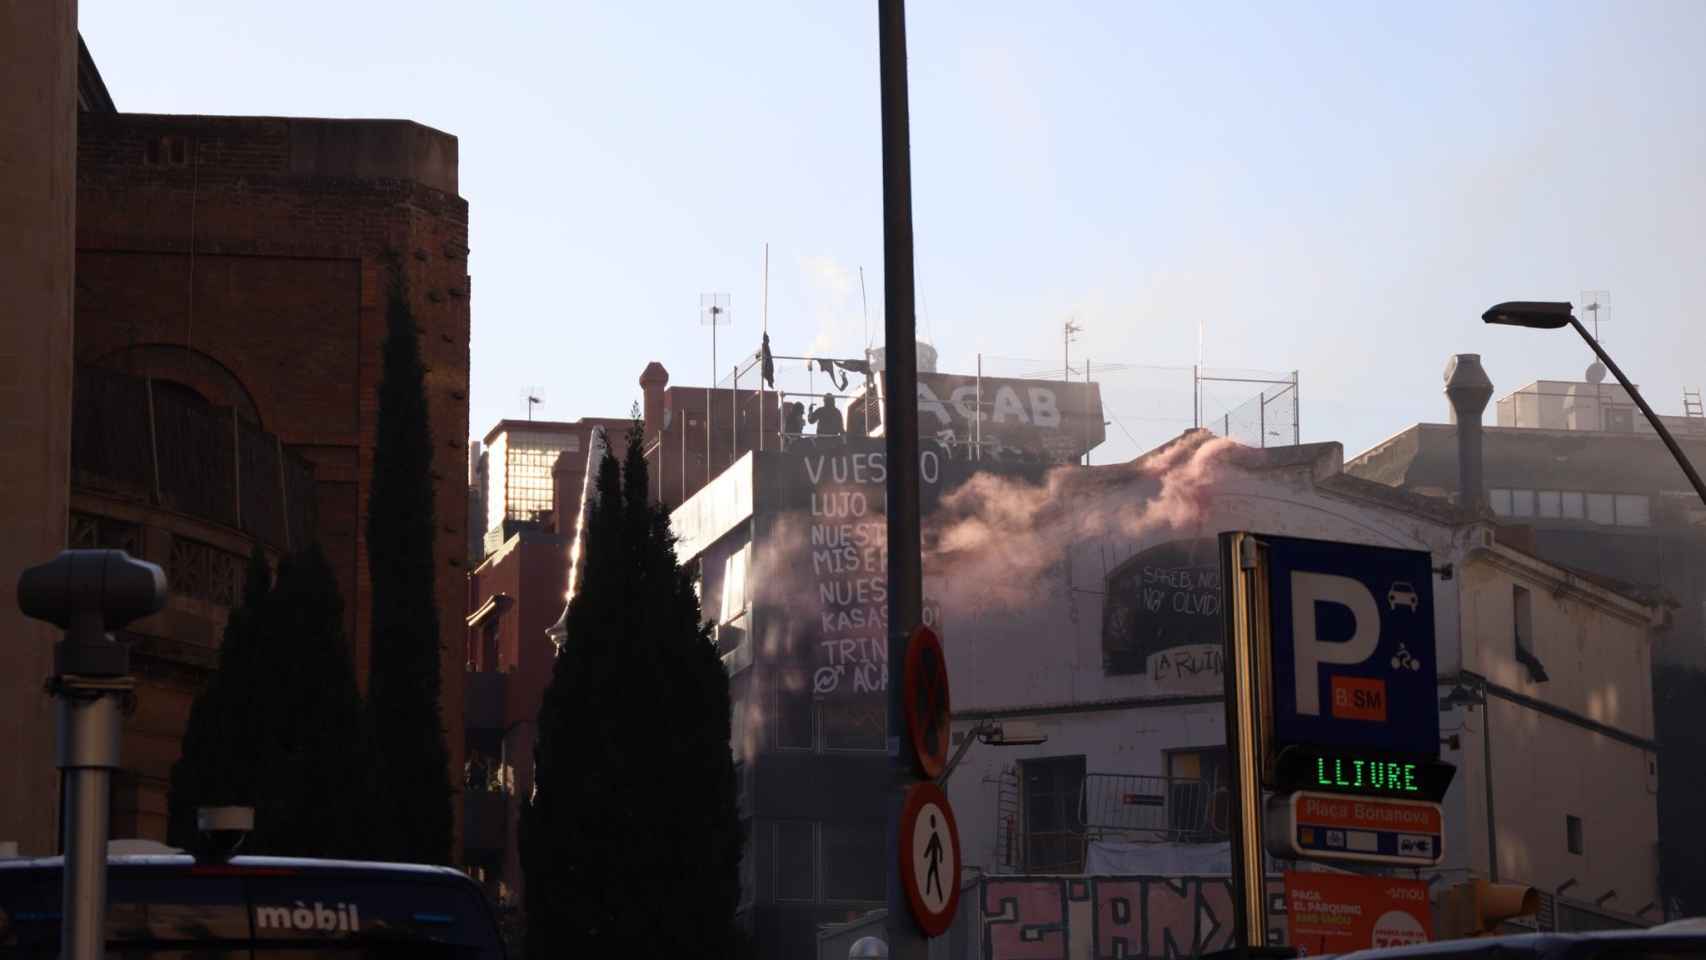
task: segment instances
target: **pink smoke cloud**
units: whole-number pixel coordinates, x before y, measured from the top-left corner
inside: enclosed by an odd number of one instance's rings
[[[944,606],[949,610],[1019,609],[1040,598],[1042,574],[1059,561],[1070,544],[1116,534],[1134,540],[1158,531],[1193,527],[1202,521],[1216,484],[1234,468],[1238,443],[1203,432],[1189,434],[1144,458],[1125,464],[1087,469],[1071,466],[1052,469],[1041,485],[981,473],[944,498],[925,531],[925,573],[945,584]]]

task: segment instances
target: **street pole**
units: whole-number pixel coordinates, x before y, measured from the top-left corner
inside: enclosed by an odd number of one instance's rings
[[[1262,832],[1261,760],[1259,754],[1259,721],[1257,647],[1265,638],[1257,638],[1261,604],[1256,541],[1247,533],[1223,533],[1219,535],[1222,581],[1231,607],[1225,620],[1226,657],[1224,679],[1226,741],[1232,762],[1233,806],[1229,832],[1230,865],[1234,888],[1232,908],[1233,948],[1246,956],[1266,946],[1265,884],[1265,855]]]
[[[892,960],[927,960],[929,944],[910,912],[900,875],[900,815],[906,791],[917,781],[910,754],[901,747],[907,736],[901,693],[908,634],[922,619],[922,590],[914,272],[904,0],[878,0],[885,282],[885,441],[887,473],[886,520],[888,567],[887,745],[893,783],[887,799],[887,936]]]
[[[1686,475],[1703,504],[1706,504],[1706,484],[1663,423],[1616,364],[1576,318],[1571,313],[1569,322],[1616,378],[1640,409]]]
[[[19,578],[17,593],[20,610],[27,616],[52,623],[64,631],[64,638],[54,646],[54,672],[47,689],[59,701],[57,766],[63,771],[62,810],[63,850],[61,932],[61,956],[67,960],[96,960],[105,954],[106,856],[112,771],[118,767],[123,712],[135,685],[129,670],[129,650],[106,633],[163,608],[167,583],[160,567],[132,559],[122,550],[65,550],[52,562],[28,568]]]

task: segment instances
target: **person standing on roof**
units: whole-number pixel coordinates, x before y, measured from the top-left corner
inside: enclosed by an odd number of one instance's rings
[[[844,431],[842,415],[836,406],[834,395],[826,392],[822,399],[823,403],[821,407],[814,405],[809,417],[810,422],[816,426],[816,435],[822,437],[841,435]]]

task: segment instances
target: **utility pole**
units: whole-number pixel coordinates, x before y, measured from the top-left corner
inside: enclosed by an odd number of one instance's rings
[[[907,638],[922,621],[922,596],[915,300],[904,0],[878,0],[883,193],[885,371],[886,524],[888,559],[887,749],[893,781],[887,797],[887,936],[892,960],[928,960],[928,942],[914,919],[901,879],[900,839],[902,807],[908,789],[917,781],[910,750],[902,750],[903,741],[910,742],[902,700],[902,671],[907,658]]]

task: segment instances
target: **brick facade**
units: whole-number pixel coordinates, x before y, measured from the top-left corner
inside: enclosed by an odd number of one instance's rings
[[[461,683],[467,563],[466,437],[470,322],[466,202],[456,193],[457,139],[410,122],[84,113],[78,120],[76,358],[79,363],[184,384],[218,406],[229,406],[313,464],[318,508],[317,533],[344,590],[358,676],[366,687],[371,612],[364,525],[372,467],[387,285],[393,270],[401,273],[419,326],[433,436],[444,719],[456,782],[461,782]]]

